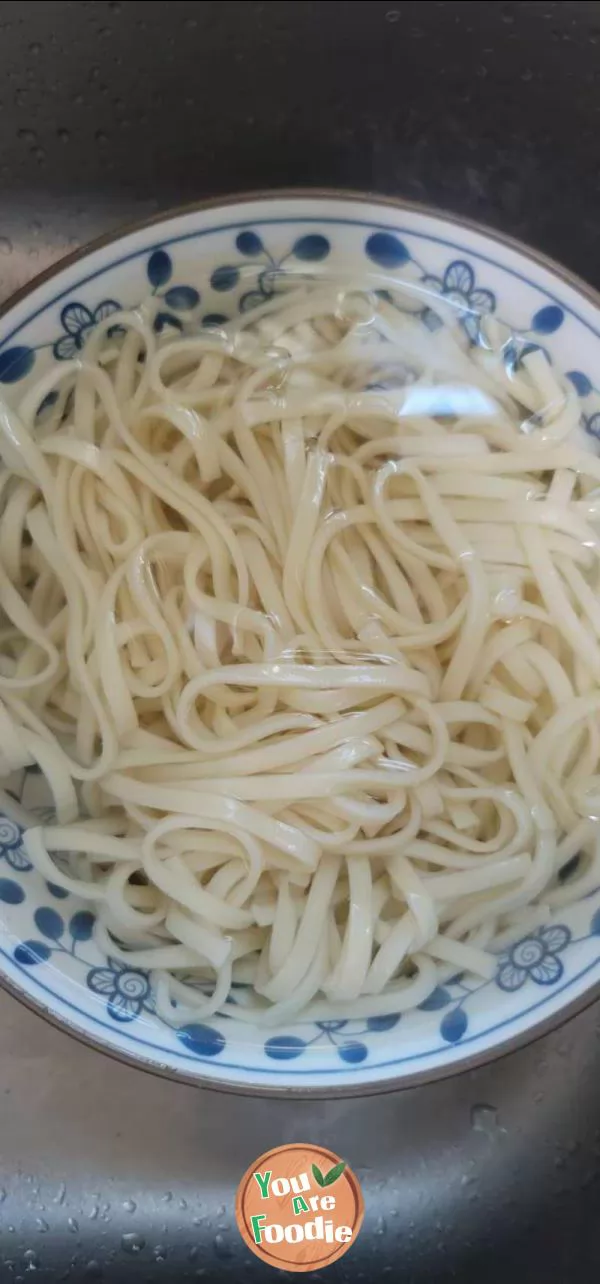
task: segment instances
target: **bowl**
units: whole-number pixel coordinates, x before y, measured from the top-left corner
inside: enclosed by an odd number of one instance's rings
[[[101,953],[95,940],[93,915],[77,898],[43,879],[26,857],[21,835],[28,822],[48,819],[48,799],[39,770],[25,769],[4,781],[0,819],[0,974],[7,988],[28,1005],[94,1046],[150,1070],[213,1086],[266,1092],[290,1091],[337,1094],[399,1086],[473,1066],[544,1032],[595,998],[600,986],[600,889],[559,913],[556,920],[531,933],[497,957],[495,976],[485,982],[456,978],[437,990],[411,1015],[301,1023],[267,1031],[219,1017],[175,1029],[158,1019],[147,974]],[[600,359],[600,298],[563,269],[529,249],[478,226],[422,208],[377,198],[322,192],[281,192],[217,201],[169,215],[107,238],[67,259],[8,303],[0,318],[0,394],[10,403],[18,403],[31,380],[55,363],[75,357],[98,322],[110,312],[139,303],[151,291],[161,299],[157,325],[178,328],[184,316],[211,326],[271,297],[278,272],[321,264],[333,271],[370,268],[391,270],[452,300],[467,320],[472,311],[500,316],[522,340],[541,346],[574,385],[581,402],[581,422],[592,443],[600,437],[600,393],[593,381]],[[572,878],[576,859],[562,872]]]

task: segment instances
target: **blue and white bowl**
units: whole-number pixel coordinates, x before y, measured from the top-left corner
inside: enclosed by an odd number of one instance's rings
[[[539,1033],[592,1000],[600,985],[600,891],[560,913],[558,920],[525,938],[498,959],[495,977],[487,982],[459,980],[437,989],[417,1012],[406,1016],[301,1024],[267,1032],[221,1018],[173,1030],[156,1016],[147,975],[101,954],[93,937],[93,914],[72,896],[46,882],[29,864],[21,841],[28,814],[43,817],[47,804],[40,775],[29,769],[6,782],[5,814],[0,814],[0,972],[8,988],[37,1010],[94,1045],[147,1068],[214,1085],[263,1090],[360,1091],[439,1075],[486,1059]],[[190,318],[211,326],[271,296],[283,270],[320,264],[337,272],[375,267],[392,270],[456,301],[468,333],[481,313],[494,313],[514,330],[513,360],[527,344],[542,345],[554,363],[568,375],[580,398],[582,425],[592,438],[600,436],[600,301],[590,290],[554,265],[511,242],[457,220],[393,202],[349,196],[301,193],[224,201],[165,218],[108,240],[60,266],[11,303],[0,319],[0,391],[7,400],[19,399],[31,378],[80,351],[94,326],[110,312],[137,304],[152,291],[160,300],[156,326],[180,328]]]

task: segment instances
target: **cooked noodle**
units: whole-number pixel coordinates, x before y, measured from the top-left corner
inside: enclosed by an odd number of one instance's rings
[[[222,1011],[249,1021],[381,1015],[411,1009],[458,971],[489,978],[495,970],[494,951],[548,920],[555,909],[599,884],[600,746],[599,464],[579,441],[577,399],[539,353],[525,354],[517,372],[507,372],[499,326],[490,322],[480,345],[471,346],[451,310],[434,329],[402,305],[401,289],[382,295],[328,281],[284,292],[221,331],[154,333],[152,304],[101,321],[77,361],[56,363],[12,410],[0,402],[0,697],[2,774],[38,763],[52,793],[57,823],[28,830],[25,849],[41,875],[90,903],[102,951],[151,973],[158,1013],[176,1023]],[[561,884],[559,871],[581,851],[578,876]]]

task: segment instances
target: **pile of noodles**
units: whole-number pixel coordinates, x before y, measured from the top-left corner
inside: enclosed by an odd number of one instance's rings
[[[0,403],[0,738],[2,775],[38,763],[52,794],[57,823],[26,832],[27,855],[44,877],[79,896],[96,915],[96,940],[107,955],[150,972],[158,1012],[173,1023],[224,1011],[248,1021],[383,1015],[412,1009],[457,971],[489,978],[497,952],[600,883],[600,497],[600,464],[580,443],[577,397],[538,350],[509,365],[502,326],[487,319],[474,346],[451,308],[426,317],[400,287],[372,294],[363,282],[302,281],[221,330],[154,331],[155,302],[100,322],[77,360],[57,363],[10,408]],[[559,871],[580,852],[578,875],[562,885]]]

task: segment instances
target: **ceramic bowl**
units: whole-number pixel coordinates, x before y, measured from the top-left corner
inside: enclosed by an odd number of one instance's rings
[[[0,971],[7,986],[28,1004],[97,1047],[145,1067],[211,1085],[263,1091],[296,1090],[336,1094],[404,1084],[470,1066],[534,1036],[590,1001],[600,984],[600,890],[559,914],[558,920],[526,937],[498,958],[494,978],[483,983],[463,978],[441,987],[412,1015],[303,1024],[265,1031],[219,1017],[173,1030],[156,1017],[148,976],[100,953],[93,935],[93,915],[77,899],[45,881],[29,864],[21,840],[28,816],[48,816],[41,775],[29,769],[5,782],[4,814],[0,816]],[[273,193],[210,204],[175,214],[108,239],[71,258],[10,302],[0,319],[0,394],[10,402],[19,400],[32,377],[80,352],[93,328],[108,312],[137,304],[151,291],[161,300],[156,325],[178,329],[189,319],[210,325],[270,297],[277,285],[276,270],[324,265],[333,270],[374,268],[390,269],[455,301],[468,331],[474,313],[495,313],[514,330],[516,341],[541,345],[574,385],[581,401],[582,424],[591,438],[600,438],[600,396],[593,380],[600,363],[600,301],[587,287],[532,251],[475,226],[422,209],[371,198],[321,193]]]

